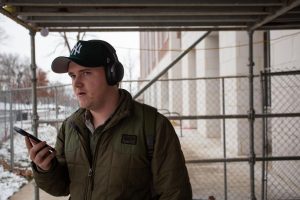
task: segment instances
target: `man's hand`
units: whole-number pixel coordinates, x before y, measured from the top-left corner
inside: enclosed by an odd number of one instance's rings
[[[30,159],[42,170],[45,171],[51,170],[50,169],[52,165],[52,161],[55,156],[55,151],[49,151],[50,149],[46,144],[46,142],[35,143],[32,139],[31,141],[28,137],[25,137],[26,147],[27,147]]]

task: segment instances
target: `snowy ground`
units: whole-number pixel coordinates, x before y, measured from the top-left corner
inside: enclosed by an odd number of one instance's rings
[[[0,166],[0,200],[6,200],[16,192],[19,191],[22,186],[29,181],[23,177],[10,172],[1,165]],[[14,137],[14,163],[15,169],[24,169],[22,170],[30,169],[30,163],[25,145],[24,137],[15,132]],[[57,132],[55,128],[51,126],[44,124],[40,124],[38,131],[38,136],[42,141],[46,141],[50,146],[54,146],[55,141]],[[9,164],[10,164],[11,154],[10,155],[11,150],[10,145],[10,139],[4,143],[0,148],[0,161],[2,160]],[[22,128],[32,134],[30,122],[26,123],[22,122]],[[13,125],[21,127],[21,124],[17,123]]]

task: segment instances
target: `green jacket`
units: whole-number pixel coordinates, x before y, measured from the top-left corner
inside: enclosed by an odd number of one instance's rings
[[[89,149],[89,134],[91,134],[84,122],[85,109],[80,109],[64,121],[57,137],[55,148],[57,152],[56,159],[52,168],[48,173],[40,173],[33,164],[34,177],[37,184],[40,188],[55,196],[61,196],[70,194],[72,200],[115,200],[119,199],[126,200],[146,200],[150,199],[171,200],[187,200],[192,199],[192,193],[187,170],[185,165],[185,161],[178,138],[169,120],[152,108],[134,101],[129,93],[125,90],[121,90],[123,99],[113,116],[102,130],[95,130],[94,134],[101,134],[96,146],[96,150],[93,157]],[[156,119],[154,146],[153,157],[149,159],[149,143],[148,138],[145,133],[145,124],[151,124],[151,121],[145,122],[145,119],[149,119],[150,112],[156,117],[152,121]]]

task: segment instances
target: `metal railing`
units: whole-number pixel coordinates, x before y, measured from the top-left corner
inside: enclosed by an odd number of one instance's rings
[[[182,118],[180,114],[181,113],[175,112],[171,112],[167,109],[159,109],[157,110],[161,112],[161,114],[162,114],[169,118],[170,120],[172,116],[173,117],[176,116],[179,118],[175,119],[179,121],[180,134],[180,137],[183,137],[182,126]],[[173,126],[175,126],[174,123]]]

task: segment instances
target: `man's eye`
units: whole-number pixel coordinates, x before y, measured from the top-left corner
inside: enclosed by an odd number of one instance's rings
[[[75,79],[75,75],[71,74],[69,75],[71,79]]]
[[[86,76],[90,74],[90,72],[86,71],[82,73],[84,74],[82,75]]]

